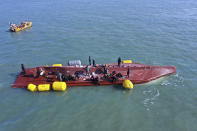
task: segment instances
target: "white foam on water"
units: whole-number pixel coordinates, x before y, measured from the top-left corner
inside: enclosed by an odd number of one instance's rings
[[[169,85],[171,83],[167,80],[165,80],[160,84],[163,85]]]
[[[177,73],[178,74],[174,75],[173,80],[174,80],[173,85],[177,87],[182,86],[180,87],[184,87],[184,83],[183,85],[184,81],[184,77],[180,75]]]
[[[177,73],[178,74],[167,76],[165,76],[155,80],[149,82],[144,85],[150,85],[148,86],[152,85],[156,85],[167,86],[171,86],[180,87],[178,86],[184,87],[184,86],[183,82],[184,84],[184,79],[181,75]]]
[[[145,94],[145,99],[143,101],[144,107],[147,108],[145,109],[149,111],[151,108],[151,107],[155,102],[156,98],[160,96],[160,93],[158,89],[155,88],[147,91],[143,91],[144,96]]]
[[[160,84],[161,83],[168,78],[164,76],[164,77],[159,78],[155,80],[149,82],[144,85],[147,85]]]

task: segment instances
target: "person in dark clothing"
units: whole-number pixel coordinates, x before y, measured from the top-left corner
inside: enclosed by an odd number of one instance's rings
[[[93,58],[93,66],[96,67],[95,60]]]
[[[91,65],[91,57],[89,55],[89,65]]]
[[[129,79],[130,71],[129,66],[127,72],[127,76]]]
[[[57,75],[57,79],[60,81],[62,81],[62,73],[61,73],[58,71],[56,75]]]
[[[21,64],[21,67],[23,74],[26,74],[26,70],[25,69],[24,64]]]
[[[119,56],[118,61],[118,65],[120,68],[121,59]]]

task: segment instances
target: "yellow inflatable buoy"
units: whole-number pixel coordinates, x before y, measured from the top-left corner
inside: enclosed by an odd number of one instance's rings
[[[128,80],[124,80],[123,85],[124,88],[129,89],[133,89],[133,84],[130,80],[126,79]]]
[[[126,64],[132,63],[132,60],[123,60],[122,63],[128,63]]]
[[[62,67],[62,64],[54,64],[51,66],[58,67]]]
[[[50,84],[42,84],[38,85],[38,91],[49,91],[50,89]]]
[[[37,89],[36,85],[32,84],[28,84],[28,85],[27,89],[32,92],[38,91],[37,90]]]
[[[66,82],[62,82],[56,81],[58,82],[53,82],[52,88],[54,89],[52,90],[59,91],[65,91],[67,87]]]

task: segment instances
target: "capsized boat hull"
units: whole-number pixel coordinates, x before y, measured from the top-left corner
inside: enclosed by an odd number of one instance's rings
[[[14,88],[26,88],[30,83],[33,84],[37,85],[42,84],[51,84],[55,81],[65,81],[67,85],[67,86],[71,87],[72,86],[84,86],[105,85],[117,85],[122,84],[124,80],[128,79],[130,80],[135,84],[141,84],[146,83],[164,76],[176,73],[176,67],[174,66],[153,66],[142,64],[137,63],[125,64],[122,63],[119,67],[118,64],[105,64],[105,66],[102,64],[98,64],[95,66],[89,66],[89,71],[87,71],[87,66],[64,66],[60,67],[46,66],[37,67],[33,68],[25,69],[19,74],[15,82],[12,86]],[[106,71],[107,68],[107,73]]]

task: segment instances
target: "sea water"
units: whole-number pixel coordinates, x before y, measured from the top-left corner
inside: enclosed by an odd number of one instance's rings
[[[197,80],[197,0],[86,0],[30,0],[26,1],[22,0],[2,0],[0,3],[0,131],[63,131],[100,131],[104,130],[109,131],[167,131],[197,131],[197,88],[196,84]],[[135,85],[132,91],[124,90],[117,86],[100,86],[78,87],[68,88],[66,92],[46,92],[34,93],[30,92],[25,89],[15,89],[11,87],[20,71],[20,64],[24,64],[26,68],[44,65],[50,65],[58,63],[67,64],[68,60],[73,60],[80,59],[83,64],[87,64],[89,55],[95,59],[96,63],[111,63],[116,62],[118,57],[125,59],[130,59],[136,62],[153,65],[175,65],[178,73],[147,84]],[[22,21],[32,21],[34,26],[30,29],[16,33],[8,32],[9,22],[18,24]]]

